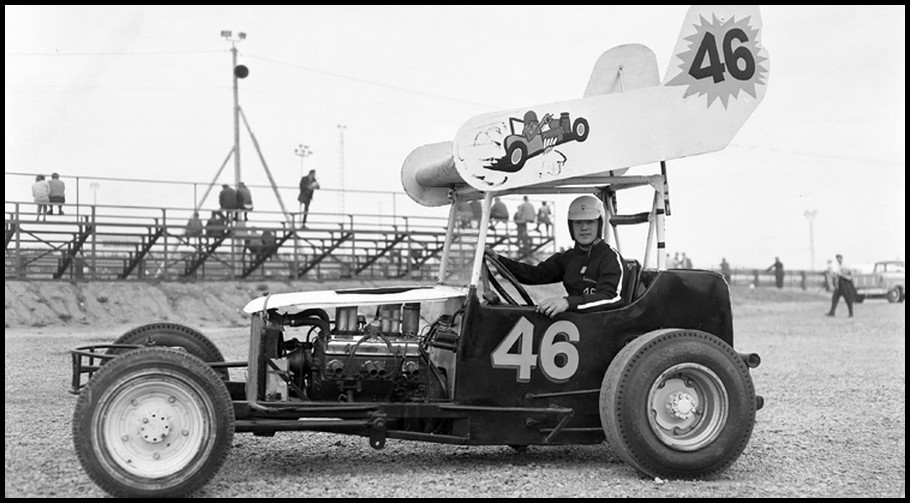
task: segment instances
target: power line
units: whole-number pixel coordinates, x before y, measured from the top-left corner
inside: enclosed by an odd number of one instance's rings
[[[356,77],[326,71],[265,57],[245,55],[245,57],[252,59],[257,59],[279,65],[286,66],[302,70],[351,81],[423,96],[486,108],[495,109],[501,109],[501,107],[484,103],[475,102],[421,91],[373,81]]]
[[[56,51],[57,52],[35,53],[18,53],[4,52],[5,56],[26,57],[36,56],[37,57],[64,57],[77,56],[81,57],[86,56],[135,56],[158,55],[191,54],[208,54],[225,52],[222,50],[200,50],[196,51],[184,50],[178,51],[148,51],[122,52],[69,52],[71,53]]]

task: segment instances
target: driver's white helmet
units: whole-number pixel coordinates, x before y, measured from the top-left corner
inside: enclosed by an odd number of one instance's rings
[[[602,231],[605,220],[605,210],[602,201],[593,195],[582,195],[571,202],[568,211],[568,223],[570,235],[574,240],[574,232],[571,222],[575,220],[598,220],[597,233],[598,238],[602,237]]]

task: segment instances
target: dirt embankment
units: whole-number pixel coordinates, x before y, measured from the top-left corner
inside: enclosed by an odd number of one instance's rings
[[[403,284],[401,280],[314,282],[199,282],[195,283],[169,282],[146,283],[142,282],[90,282],[86,283],[52,282],[27,282],[6,280],[5,285],[5,327],[40,327],[44,326],[134,324],[158,321],[168,321],[193,324],[204,322],[245,325],[248,317],[241,309],[252,299],[268,292],[277,293],[293,291],[354,288]]]

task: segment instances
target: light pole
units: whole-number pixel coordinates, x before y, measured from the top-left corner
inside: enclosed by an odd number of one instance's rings
[[[304,158],[308,156],[313,154],[308,145],[299,144],[299,145],[294,151],[295,155],[300,156],[300,178],[303,178],[304,169],[303,171]]]
[[[97,206],[97,194],[99,187],[100,189],[100,185],[98,182],[94,181],[90,183],[90,187],[93,192],[93,206]]]
[[[811,270],[814,271],[815,270],[814,257],[814,239],[813,220],[817,214],[817,210],[805,210],[804,215],[808,220],[809,224],[810,236],[810,252]]]
[[[232,70],[233,92],[234,140],[235,187],[239,186],[241,178],[240,169],[239,134],[239,110],[238,83],[238,78],[245,78],[248,74],[248,68],[242,65],[237,66],[237,54],[236,43],[246,38],[245,32],[238,32],[235,38],[231,30],[221,30],[221,36],[230,41],[232,45]]]
[[[345,198],[344,163],[344,130],[348,127],[345,125],[339,125],[337,125],[340,135],[340,188],[341,206],[342,214],[345,214]]]

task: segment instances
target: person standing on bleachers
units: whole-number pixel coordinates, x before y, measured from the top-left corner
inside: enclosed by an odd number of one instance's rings
[[[65,183],[59,179],[59,174],[55,172],[51,176],[51,180],[47,181],[49,188],[49,214],[54,215],[53,206],[55,203],[58,207],[58,211],[59,215],[63,215],[63,211],[62,206],[65,202]]]
[[[222,189],[219,195],[219,200],[220,208],[227,221],[230,222],[236,219],[235,213],[238,206],[238,200],[236,191],[229,184],[223,184]]]
[[[549,236],[551,233],[551,210],[546,201],[543,201],[541,206],[538,210],[537,215],[537,220],[536,231],[540,233],[540,226],[541,224],[545,225],[546,233]]]
[[[302,214],[301,219],[301,225],[305,226],[306,223],[310,205],[315,190],[321,187],[316,179],[315,170],[310,170],[307,176],[301,178],[299,185],[299,191],[298,200],[300,204],[299,210]]]
[[[198,212],[194,212],[192,216],[187,222],[185,230],[185,236],[189,245],[193,246],[199,246],[201,243],[204,228]]]
[[[536,217],[536,212],[534,206],[529,200],[528,196],[524,196],[523,201],[519,207],[514,217],[514,221],[516,222],[517,232],[518,246],[521,253],[529,253],[531,248],[531,239],[528,233],[528,223],[535,223]]]
[[[37,175],[35,183],[32,186],[32,190],[34,201],[37,206],[37,210],[36,221],[41,220],[46,221],[46,216],[48,211],[50,200],[49,201],[50,188],[46,180],[44,175]]]

